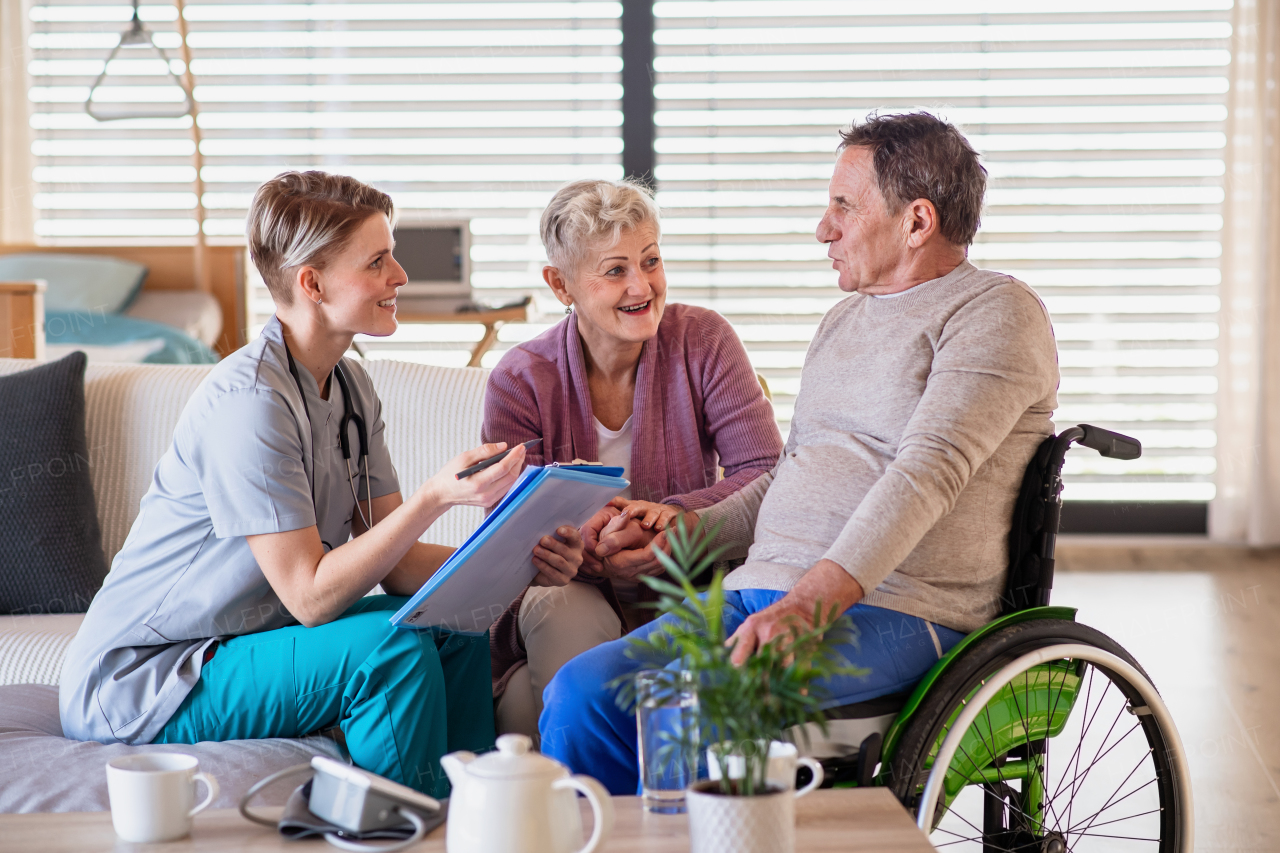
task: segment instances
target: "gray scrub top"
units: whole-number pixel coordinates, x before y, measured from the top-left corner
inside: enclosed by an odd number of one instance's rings
[[[189,400],[176,426],[172,445],[159,462],[130,533],[68,651],[61,677],[60,706],[64,734],[72,739],[139,744],[151,742],[199,680],[204,650],[216,640],[298,624],[280,602],[255,560],[245,537],[317,526],[327,551],[349,541],[355,501],[337,437],[344,406],[339,382],[331,379],[329,400],[321,400],[316,380],[302,367],[298,372],[306,397],[306,409],[288,365],[280,322],[273,316],[260,337],[219,363]],[[365,371],[351,359],[341,362],[354,402],[352,410],[368,424],[370,489],[374,498],[400,490],[386,445],[380,402]],[[366,491],[354,423],[350,427],[351,467],[362,500]]]

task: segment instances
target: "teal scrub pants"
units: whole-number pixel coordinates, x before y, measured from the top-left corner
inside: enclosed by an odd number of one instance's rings
[[[301,736],[337,726],[343,731],[350,756],[357,766],[436,797],[448,796],[450,785],[438,761],[443,754],[458,750],[483,751],[493,748],[495,737],[487,633],[479,637],[434,630],[399,629],[390,624],[388,611],[397,611],[407,599],[393,596],[364,597],[333,622],[312,628],[298,626],[233,637],[218,643],[214,656],[203,665],[200,680],[153,742],[184,743]]]

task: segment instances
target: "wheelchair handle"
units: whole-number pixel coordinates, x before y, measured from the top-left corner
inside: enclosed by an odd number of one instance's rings
[[[1141,443],[1137,439],[1091,425],[1082,424],[1078,427],[1084,434],[1076,441],[1082,445],[1095,450],[1105,457],[1115,458],[1125,460],[1131,460],[1139,458],[1142,453]]]

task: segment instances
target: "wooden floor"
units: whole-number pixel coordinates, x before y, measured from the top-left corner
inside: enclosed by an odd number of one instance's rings
[[[1079,607],[1078,621],[1108,633],[1136,657],[1162,693],[1176,721],[1190,757],[1195,801],[1197,851],[1280,851],[1280,551],[1252,551],[1170,539],[1126,540],[1063,537],[1060,541],[1053,603]]]

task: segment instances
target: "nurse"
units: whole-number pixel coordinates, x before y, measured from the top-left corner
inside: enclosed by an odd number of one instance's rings
[[[396,293],[407,277],[393,257],[390,197],[351,178],[316,172],[289,172],[259,187],[246,226],[250,253],[278,309],[258,339],[217,364],[187,404],[129,535],[67,654],[59,692],[62,724],[67,738],[126,744],[175,743],[298,736],[339,726],[356,765],[438,797],[449,792],[438,758],[447,751],[490,749],[494,739],[488,637],[393,628],[388,617],[437,570],[453,550],[417,540],[452,505],[492,506],[507,492],[524,462],[523,447],[479,474],[458,481],[454,473],[505,448],[499,443],[461,453],[405,501],[387,449],[380,400],[359,363],[343,357],[356,334],[389,335],[396,329]],[[582,561],[578,531],[565,527],[543,538],[533,552],[540,585],[567,585]],[[391,595],[364,596],[379,583]]]

